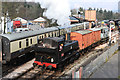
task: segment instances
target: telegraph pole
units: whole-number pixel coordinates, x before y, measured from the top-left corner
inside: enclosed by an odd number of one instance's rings
[[[109,34],[109,46],[111,46],[111,24],[110,22]]]
[[[1,17],[2,20],[1,27],[2,34],[4,34],[4,17]]]
[[[8,31],[8,10],[6,13],[6,19],[5,22],[6,20],[5,24],[6,22],[5,33],[9,32]]]

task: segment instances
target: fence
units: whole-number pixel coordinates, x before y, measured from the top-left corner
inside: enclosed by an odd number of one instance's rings
[[[96,71],[94,70],[98,70],[96,69],[98,68],[106,62],[113,54],[117,49],[118,51],[118,43],[116,44],[107,50],[108,51],[102,52],[104,53],[99,56],[93,61],[91,61],[91,63],[84,67],[83,66],[82,74],[82,78],[89,78],[92,73]]]
[[[92,73],[93,73],[101,66],[113,55],[116,50],[118,50],[118,43],[115,44],[109,48],[109,49],[104,52],[99,56],[97,56],[97,58],[92,61],[87,65],[83,67],[82,65],[80,68],[73,71],[72,72],[69,76],[70,79],[71,77],[71,80],[73,80],[74,77],[74,79],[83,78],[89,78]]]

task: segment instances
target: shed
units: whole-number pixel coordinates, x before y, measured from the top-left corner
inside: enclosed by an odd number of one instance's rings
[[[18,18],[12,19],[16,21],[21,21],[22,24],[27,24],[27,20],[24,19],[20,17],[16,17]]]
[[[41,27],[45,27],[46,25],[46,20],[44,18],[40,17],[36,19],[32,21],[31,20],[32,24],[36,25],[40,25]]]
[[[81,50],[86,48],[92,44],[91,40],[92,42],[92,31],[86,30],[81,30],[79,31],[71,32],[70,38],[72,39],[70,40],[77,40],[79,44],[79,47]]]

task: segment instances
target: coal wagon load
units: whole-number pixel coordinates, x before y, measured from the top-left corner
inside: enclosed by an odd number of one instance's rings
[[[37,66],[38,65],[40,67],[45,67],[50,69],[55,68],[62,68],[67,62],[72,61],[74,60],[72,59],[76,59],[80,56],[79,55],[77,52],[78,48],[79,50],[78,41],[70,40],[71,41],[66,41],[61,37],[55,37],[53,38],[44,38],[41,42],[41,43],[36,46],[35,49],[36,54],[35,56],[35,60],[33,64],[33,66]]]

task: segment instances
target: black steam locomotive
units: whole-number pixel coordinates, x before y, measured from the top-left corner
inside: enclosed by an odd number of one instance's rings
[[[74,60],[75,59],[76,59],[80,56],[77,52],[78,48],[79,50],[78,41],[74,41],[70,40],[69,41],[65,41],[65,39],[61,37],[54,37],[52,38],[48,37],[50,38],[45,38],[39,43],[41,44],[39,44],[35,47],[36,57],[35,55],[35,60],[33,64],[33,66],[38,66],[36,65],[40,66],[44,67],[43,66],[50,69],[53,68],[60,68],[64,66],[68,61],[70,62]]]

